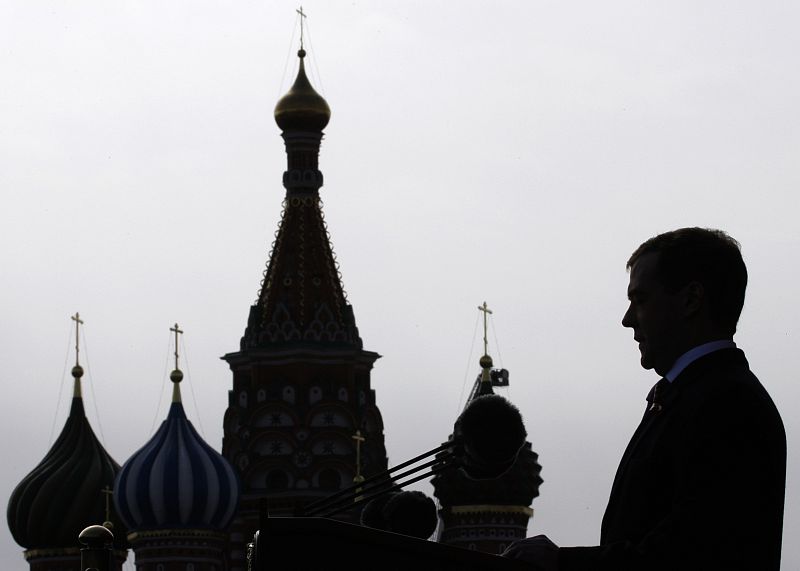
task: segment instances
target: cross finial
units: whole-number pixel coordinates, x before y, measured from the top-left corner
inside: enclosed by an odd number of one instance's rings
[[[175,359],[175,370],[179,369],[179,354],[178,350],[179,342],[179,334],[183,334],[183,331],[179,327],[177,323],[175,323],[174,327],[170,328],[170,331],[175,333],[175,349],[174,353]]]
[[[100,492],[105,495],[105,521],[110,523],[110,500],[113,495],[113,491],[107,484]]]
[[[351,437],[356,443],[356,474],[353,480],[356,483],[360,483],[364,481],[364,478],[361,474],[361,446],[363,442],[365,442],[366,438],[362,436],[361,431],[357,430],[355,434]]]
[[[302,5],[296,12],[300,15],[301,36],[300,37],[300,49],[303,50],[304,42],[303,43],[304,37],[304,21],[307,16],[303,11]]]
[[[84,322],[80,317],[78,312],[73,316],[71,316],[71,320],[75,321],[76,339],[75,352],[76,350],[76,366],[80,365],[79,364],[79,329],[80,325],[84,324]]]
[[[494,313],[488,307],[486,302],[484,300],[482,306],[478,306],[479,311],[483,312],[483,327],[484,333],[483,337],[484,349],[484,355],[488,355],[488,350],[487,329],[488,331],[487,318],[488,314]]]

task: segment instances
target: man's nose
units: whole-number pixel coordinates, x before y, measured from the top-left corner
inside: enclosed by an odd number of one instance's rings
[[[621,323],[623,327],[633,327],[634,323],[632,305],[630,305],[626,311],[623,316]]]

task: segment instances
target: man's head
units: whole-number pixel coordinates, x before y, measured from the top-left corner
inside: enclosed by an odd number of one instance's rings
[[[697,228],[684,228],[655,236],[643,243],[631,256],[626,265],[631,274],[628,295],[630,304],[621,324],[634,330],[634,338],[639,342],[642,366],[647,369],[653,368],[663,376],[681,354],[694,346],[708,341],[732,338],[743,306],[747,279],[747,274],[738,243],[723,231]]]

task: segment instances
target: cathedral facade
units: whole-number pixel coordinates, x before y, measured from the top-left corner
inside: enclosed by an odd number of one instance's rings
[[[370,379],[378,354],[364,349],[352,308],[346,297],[325,222],[319,192],[324,180],[318,164],[320,145],[331,114],[328,104],[311,86],[304,68],[305,51],[300,47],[298,76],[287,94],[277,102],[274,114],[286,146],[287,168],[283,175],[283,211],[256,302],[252,305],[238,349],[223,356],[233,375],[224,419],[221,455],[200,437],[186,417],[181,400],[178,355],[170,378],[174,385],[172,406],[158,431],[121,468],[99,444],[83,412],[80,364],[74,368],[75,390],[71,412],[62,433],[44,459],[15,489],[8,504],[8,524],[33,571],[80,571],[77,536],[86,526],[101,523],[114,532],[115,567],[119,569],[132,548],[137,571],[245,571],[247,546],[258,526],[265,499],[270,516],[297,515],[306,505],[387,469],[383,422]],[[524,536],[532,500],[538,492],[538,465],[529,445],[520,453],[520,464],[498,484],[475,484],[461,474],[438,476],[435,483],[441,521],[438,541],[495,553],[512,540]],[[358,524],[360,507],[339,514],[338,519]],[[484,383],[476,399],[492,390]],[[492,370],[482,362],[484,381]]]

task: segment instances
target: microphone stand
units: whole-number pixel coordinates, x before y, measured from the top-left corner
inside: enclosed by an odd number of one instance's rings
[[[400,489],[407,485],[411,484],[450,468],[457,464],[457,455],[454,450],[458,443],[450,441],[392,468],[379,473],[363,481],[343,489],[317,501],[313,502],[300,511],[299,516],[329,517],[354,506]],[[435,459],[390,477],[394,473],[434,455],[439,455]],[[401,482],[397,481],[429,468],[430,470],[407,480]],[[395,483],[387,488],[386,484]]]

